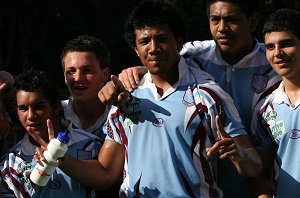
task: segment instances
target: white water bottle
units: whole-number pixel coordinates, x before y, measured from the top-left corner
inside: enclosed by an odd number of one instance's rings
[[[58,165],[57,163],[57,159],[64,156],[68,148],[67,144],[70,138],[69,137],[67,132],[59,132],[57,138],[53,138],[49,143],[47,147],[47,149],[44,153],[45,160],[38,162],[31,173],[30,176],[31,181],[35,184],[39,186],[45,186],[48,182],[55,169]]]

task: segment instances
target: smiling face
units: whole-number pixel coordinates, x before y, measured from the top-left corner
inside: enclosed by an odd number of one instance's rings
[[[290,80],[295,80],[299,81],[300,71],[300,41],[295,35],[290,32],[286,31],[276,32],[266,33],[264,38],[266,47],[266,55],[269,62],[272,66],[275,71],[281,76]]]
[[[236,5],[232,3],[217,1],[217,2],[210,4],[209,17],[210,30],[213,37],[220,49],[223,57],[227,62],[227,56],[232,57],[237,57],[237,59],[240,59],[248,53],[252,48],[253,43],[251,34],[255,29],[257,24],[258,16],[254,15],[248,18],[244,12]]]
[[[65,82],[69,89],[74,101],[79,101],[84,102],[98,100],[98,91],[102,88],[109,78],[109,68],[106,67],[102,69],[98,60],[93,52],[80,52],[76,51],[67,53],[64,59],[64,70]]]
[[[48,99],[47,101],[41,91],[35,91],[29,92],[22,90],[21,90],[16,93],[17,109],[17,111],[18,117],[24,128],[30,127],[46,141],[48,141],[48,134],[47,125],[46,123],[47,119],[51,119],[52,123],[56,123],[56,118],[59,114],[59,110],[58,106],[56,107],[52,107],[49,102]]]
[[[166,26],[161,26],[156,28],[147,27],[139,30],[135,30],[136,37],[136,41],[135,50],[144,66],[149,70],[152,75],[165,76],[173,75],[169,72],[172,70],[176,70],[178,62],[180,57],[179,54],[179,48],[181,45],[180,41],[177,41],[174,35],[170,29]]]

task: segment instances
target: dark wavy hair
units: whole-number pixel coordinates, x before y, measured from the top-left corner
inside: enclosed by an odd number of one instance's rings
[[[66,56],[69,52],[79,51],[81,52],[85,52],[89,51],[94,53],[96,57],[100,64],[101,68],[109,67],[110,66],[111,58],[110,50],[108,48],[99,38],[93,36],[87,35],[83,35],[76,37],[67,42],[65,46],[62,51],[61,58],[61,63],[64,70],[65,65],[64,64],[64,60]]]
[[[298,25],[300,21],[300,12],[295,10],[284,8],[282,8],[271,14],[267,19],[263,27],[262,33],[264,38],[264,36],[268,33],[275,32],[287,31],[293,33],[299,40],[300,38],[300,26]]]
[[[45,99],[49,101],[49,104],[53,107],[57,108],[57,105],[60,105],[60,94],[54,80],[48,76],[47,76],[45,72],[37,70],[31,69],[28,70],[16,76],[14,86],[13,84],[12,98],[14,98],[14,105],[16,108],[16,95],[18,91],[23,91],[30,92],[39,91],[44,95]]]
[[[136,46],[135,40],[136,40],[135,30],[139,30],[146,27],[150,27],[154,28],[162,25],[166,25],[170,28],[174,35],[176,39],[180,38],[183,40],[185,33],[185,29],[183,19],[178,9],[174,4],[169,1],[165,0],[144,0],[139,3],[133,10],[129,16],[125,24],[125,28],[124,37],[128,44],[132,47]]]

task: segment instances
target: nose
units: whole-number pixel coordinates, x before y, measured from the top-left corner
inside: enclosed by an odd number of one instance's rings
[[[223,32],[227,30],[228,28],[226,21],[223,19],[221,19],[218,25],[218,30],[219,32]]]
[[[30,108],[28,110],[28,114],[27,119],[33,121],[36,116],[36,114],[34,110]]]
[[[281,57],[285,55],[285,53],[281,48],[275,47],[275,49],[274,56],[279,57]]]
[[[77,82],[81,81],[82,77],[82,72],[79,70],[78,70],[74,73],[73,78],[73,79],[76,83]]]
[[[156,53],[159,49],[159,43],[153,39],[152,39],[149,45],[149,53],[151,54],[152,53]]]

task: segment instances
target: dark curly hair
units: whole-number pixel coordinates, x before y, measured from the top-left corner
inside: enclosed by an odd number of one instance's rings
[[[48,76],[47,76],[45,72],[32,69],[30,69],[22,73],[15,77],[15,82],[13,86],[12,97],[14,98],[15,108],[16,106],[16,95],[18,91],[23,91],[30,92],[39,91],[44,95],[45,99],[49,101],[49,104],[53,107],[57,107],[58,104],[60,104],[60,94],[56,85],[54,81]]]
[[[67,54],[70,52],[78,51],[83,52],[89,51],[94,53],[100,64],[101,68],[109,67],[110,66],[111,56],[110,51],[106,45],[98,38],[93,36],[87,35],[82,35],[72,39],[67,43],[63,49],[61,56],[61,63],[64,71],[65,64],[64,66],[64,60]]]
[[[183,39],[185,35],[185,29],[183,19],[179,11],[174,4],[169,1],[165,0],[144,0],[139,3],[133,10],[130,15],[125,24],[125,28],[124,37],[128,44],[132,47],[136,46],[135,40],[136,40],[135,30],[139,30],[148,27],[158,27],[162,25],[167,25],[171,30],[176,38],[180,38]]]

